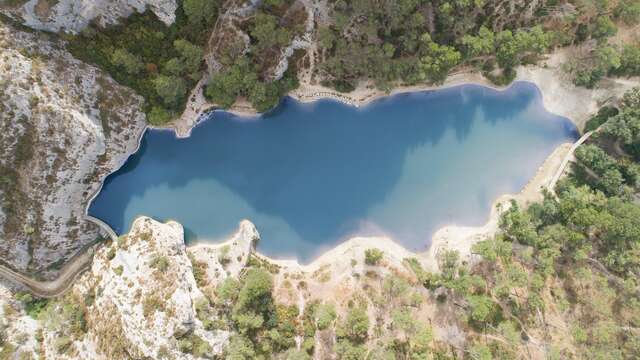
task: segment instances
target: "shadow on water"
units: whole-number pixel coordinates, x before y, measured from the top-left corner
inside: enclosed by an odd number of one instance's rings
[[[578,136],[569,121],[543,111],[538,89],[531,83],[518,83],[501,92],[475,85],[466,85],[442,90],[401,94],[377,100],[360,110],[328,99],[304,105],[286,97],[277,108],[265,115],[247,119],[216,110],[185,139],[177,139],[172,131],[147,130],[139,149],[121,169],[109,176],[101,192],[91,205],[89,213],[108,222],[118,234],[124,232],[135,216],[145,214],[160,220],[175,219],[185,226],[187,240],[220,239],[232,232],[240,219],[248,218],[255,222],[262,236],[260,249],[270,255],[293,255],[306,261],[321,248],[329,246],[354,233],[369,235],[387,233],[399,236],[398,241],[411,248],[422,248],[438,225],[454,220],[467,225],[478,225],[484,221],[492,200],[501,192],[521,188],[545,157],[559,144]],[[539,153],[531,163],[510,173],[509,169],[532,153]],[[483,164],[486,176],[473,173],[476,165],[490,157],[498,157]],[[493,186],[492,171],[506,179],[505,184]],[[399,214],[405,211],[413,220],[401,221]],[[424,198],[417,202],[408,193]]]

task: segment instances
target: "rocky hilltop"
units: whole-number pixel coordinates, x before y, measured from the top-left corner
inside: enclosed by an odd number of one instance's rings
[[[168,25],[174,21],[177,4],[175,0],[119,0],[115,1],[99,0],[61,0],[57,1],[47,0],[31,0],[27,1],[18,1],[18,6],[11,7],[8,13],[26,25],[35,29],[53,32],[63,31],[70,33],[77,33],[86,27],[93,20],[102,26],[114,25],[134,12],[142,12],[149,8],[162,21]]]
[[[142,99],[129,89],[119,85],[101,71],[70,56],[56,39],[45,34],[27,33],[0,22],[0,107],[0,174],[0,239],[0,258],[18,270],[31,272],[54,273],[58,266],[82,247],[100,236],[99,228],[84,219],[85,209],[90,199],[99,188],[103,178],[119,166],[137,146],[138,139],[145,126],[145,116],[140,110]]]
[[[205,299],[194,278],[194,272],[183,241],[183,228],[178,224],[173,222],[162,224],[147,218],[140,218],[133,225],[131,233],[101,248],[95,255],[91,269],[83,275],[64,297],[49,304],[37,322],[23,312],[18,304],[9,297],[6,288],[2,294],[2,325],[9,337],[3,340],[13,341],[26,336],[28,341],[19,341],[17,352],[47,359],[113,359],[136,358],[193,358],[178,351],[178,339],[197,337],[208,348],[212,355],[222,351],[222,346],[229,337],[229,332],[222,330],[206,331],[196,312],[197,305]],[[244,255],[244,262],[257,234],[251,224],[243,224],[240,231],[232,241]],[[221,272],[218,281],[229,275]]]

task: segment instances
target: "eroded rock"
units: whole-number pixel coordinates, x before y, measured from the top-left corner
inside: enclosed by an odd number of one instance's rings
[[[56,41],[43,34],[26,33],[0,23],[0,139],[0,165],[1,170],[0,193],[0,258],[19,270],[33,272],[48,271],[49,275],[54,275],[56,268],[83,246],[99,237],[98,227],[84,220],[85,208],[105,177],[120,166],[137,147],[139,137],[145,126],[145,114],[140,110],[143,100],[130,89],[120,86],[98,69],[76,60]]]

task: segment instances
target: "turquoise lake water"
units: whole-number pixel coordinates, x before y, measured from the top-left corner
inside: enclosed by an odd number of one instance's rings
[[[162,221],[170,219],[179,221],[185,228],[187,241],[222,241],[236,230],[239,221],[246,218],[255,223],[262,237],[257,249],[267,255],[308,261],[321,252],[354,235],[388,235],[412,250],[425,250],[437,228],[447,224],[478,226],[487,222],[492,202],[501,194],[518,192],[534,175],[537,169],[558,145],[578,139],[577,130],[568,119],[547,112],[543,107],[539,90],[531,83],[517,82],[503,92],[476,85],[465,85],[441,90],[401,94],[380,99],[365,107],[355,108],[328,99],[304,105],[286,97],[278,108],[265,116],[239,117],[223,111],[214,111],[193,130],[190,138],[177,139],[172,130],[149,130],[144,134],[139,151],[131,156],[123,167],[108,177],[102,190],[90,206],[88,213],[105,221],[119,234],[127,232],[135,216],[146,215]]]

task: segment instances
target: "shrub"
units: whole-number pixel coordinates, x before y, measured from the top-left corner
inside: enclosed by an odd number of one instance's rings
[[[58,354],[63,354],[70,350],[71,346],[73,342],[71,338],[67,336],[61,336],[63,337],[58,337],[54,342],[54,346]]]
[[[159,270],[160,272],[164,272],[168,269],[169,265],[169,259],[165,256],[155,256],[151,261],[149,266],[152,268]]]
[[[344,337],[354,342],[362,342],[367,338],[370,321],[365,309],[361,307],[356,307],[349,310],[347,315],[339,330],[339,337]]]
[[[211,353],[212,349],[209,343],[208,343],[199,336],[195,334],[191,334],[178,340],[178,348],[181,352],[186,353],[192,354],[195,358],[203,357]]]
[[[373,248],[371,249],[367,249],[365,252],[365,263],[368,265],[378,265],[379,263],[383,257],[383,253],[382,251],[378,249]]]
[[[220,253],[218,256],[218,260],[223,267],[227,265],[231,260],[229,256],[230,249],[230,245],[226,245],[221,248]]]
[[[328,328],[336,318],[336,312],[335,307],[331,304],[322,304],[317,306],[315,313],[316,325],[319,330],[323,330]]]
[[[107,258],[108,260],[112,260],[116,256],[116,252],[115,248],[112,247],[107,254]]]
[[[198,261],[190,253],[189,258],[192,264],[193,274],[195,280],[197,285],[201,288],[207,286],[208,282],[207,270],[208,266],[206,262]]]
[[[123,272],[123,266],[121,265],[113,269],[115,274],[119,276],[121,276]]]
[[[143,302],[143,314],[146,318],[154,314],[156,310],[161,309],[162,309],[163,305],[163,301],[157,294],[153,294],[146,297]]]
[[[25,308],[26,313],[32,318],[37,319],[49,302],[48,299],[41,298],[37,298],[28,293],[24,292],[20,292],[16,294],[16,299],[22,303]]]

